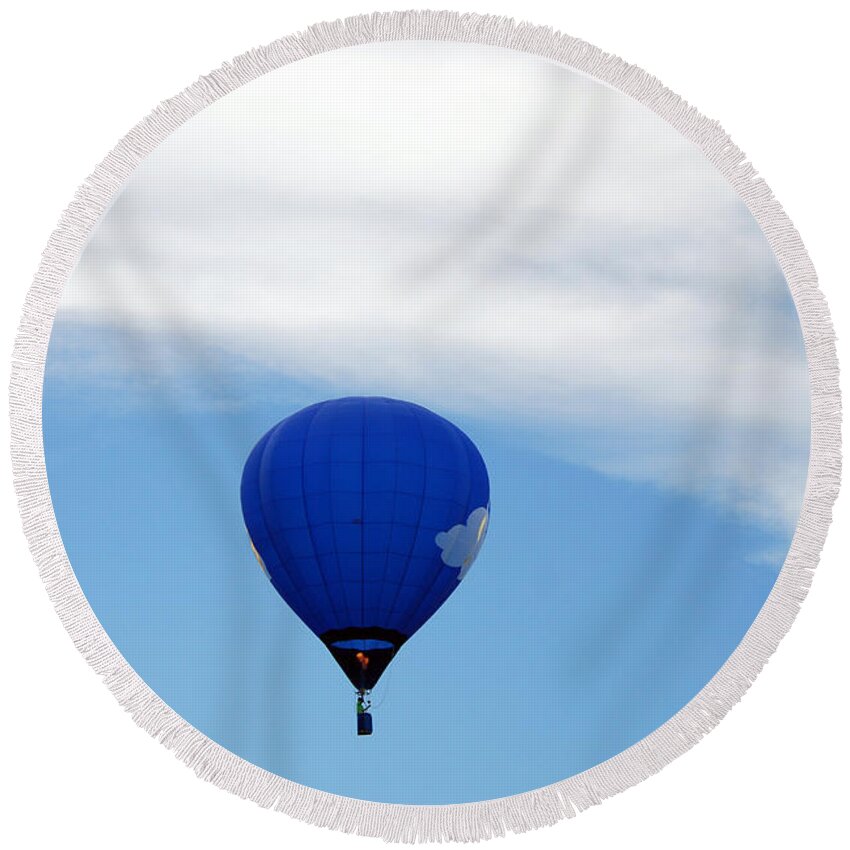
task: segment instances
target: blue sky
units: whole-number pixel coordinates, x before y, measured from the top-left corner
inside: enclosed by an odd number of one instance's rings
[[[807,374],[797,315],[775,258],[743,205],[690,144],[628,98],[545,61],[495,48],[421,43],[340,50],[280,70],[221,100],[184,126],[143,163],[99,224],[65,292],[51,341],[44,390],[45,453],[57,520],[72,564],[99,619],[129,662],[172,707],[210,737],[265,768],[322,790],[380,801],[435,804],[485,799],[539,787],[590,767],[642,738],[686,704],[728,657],[760,608],[785,558],[803,494],[808,454]],[[367,742],[354,736],[350,686],[320,643],[277,597],[253,559],[241,519],[237,485],[248,450],[272,424],[307,403],[348,394],[384,394],[425,404],[463,427],[481,449],[491,476],[492,520],[484,548],[463,586],[404,648],[376,690],[376,734]]]

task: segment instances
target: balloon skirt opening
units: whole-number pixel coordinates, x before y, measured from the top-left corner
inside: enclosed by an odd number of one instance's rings
[[[373,688],[399,649],[408,637],[395,631],[378,627],[351,627],[345,629],[333,630],[321,635],[321,639],[347,677],[358,691],[367,691]]]

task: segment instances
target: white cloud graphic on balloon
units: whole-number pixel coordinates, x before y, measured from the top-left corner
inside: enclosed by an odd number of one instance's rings
[[[465,524],[457,524],[447,531],[438,533],[435,538],[436,545],[442,550],[441,556],[444,563],[452,568],[460,568],[458,576],[459,581],[465,577],[477,555],[485,539],[489,516],[487,507],[479,507],[471,512]]]

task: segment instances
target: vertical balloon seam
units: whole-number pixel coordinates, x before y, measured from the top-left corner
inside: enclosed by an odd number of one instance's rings
[[[396,419],[397,411],[390,411],[389,420],[392,426],[393,440],[393,479],[392,506],[390,525],[390,535],[385,547],[384,558],[384,565],[382,573],[381,586],[386,586],[392,537],[398,508],[399,468],[398,432]],[[377,600],[377,616],[380,621],[384,609],[381,604],[383,600],[383,590]],[[387,608],[386,622],[389,622],[390,609]]]
[[[256,500],[258,516],[258,522],[260,522],[277,561],[280,566],[279,571],[284,572],[284,562],[271,535],[265,509],[265,505],[260,492],[260,473],[264,456],[267,450],[269,441],[274,429],[270,429],[261,439],[255,448],[258,453],[256,468],[257,472],[252,481],[247,482],[242,486],[251,487],[256,491]],[[262,558],[266,564],[266,574],[268,579],[277,593],[283,597],[284,594],[279,586],[279,579],[275,573],[279,572],[268,565],[267,558]],[[306,613],[310,607],[300,590],[296,587],[287,573],[286,578],[300,603],[299,608]],[[247,530],[253,546],[254,545],[250,529]]]
[[[430,597],[434,587],[446,567],[440,556],[427,590],[410,614],[410,622],[415,625],[421,616],[420,612],[424,607],[426,615],[417,629],[420,628],[438,612],[440,605],[428,616],[426,604]],[[464,515],[469,511],[474,481],[472,467],[469,452],[461,430],[452,425],[451,431],[456,442],[461,448],[466,461],[466,468],[468,480],[464,511]],[[457,587],[453,587],[448,595],[444,596],[443,601],[447,601]]]
[[[302,447],[301,480],[301,491],[307,525],[310,530],[311,545],[313,549],[316,568],[320,575],[330,606],[334,613],[334,623],[325,625],[331,629],[338,627],[342,617],[338,605],[334,603],[334,594],[331,588],[333,578],[325,573],[325,563],[318,553],[310,515],[310,501],[306,490],[305,475],[306,470],[305,457],[311,446],[311,439],[314,435],[314,425],[323,408],[321,401],[316,407],[316,415],[311,420],[306,430]],[[344,581],[338,549],[335,516],[329,491],[326,495],[329,504],[327,519],[329,524],[339,588],[339,602],[345,608],[347,621],[353,621],[353,613],[344,585]],[[322,462],[326,465],[328,477],[332,475],[332,456],[329,450],[328,457]]]
[[[322,633],[328,630],[328,625],[332,628],[336,627],[340,620],[340,614],[335,603],[326,577],[319,561],[316,542],[313,527],[309,520],[308,509],[308,503],[305,484],[305,458],[309,441],[317,419],[323,409],[320,403],[309,421],[303,440],[301,448],[301,496],[306,526],[308,530],[313,554],[313,560],[328,602],[328,607],[333,613],[335,623],[329,624],[326,619]],[[343,598],[348,609],[348,599],[343,591]],[[333,467],[330,454],[328,460],[329,469]],[[332,528],[335,524],[333,514],[331,513]]]
[[[424,512],[425,494],[427,490],[428,474],[428,456],[427,445],[419,413],[420,407],[411,404],[411,415],[415,422],[421,438],[422,460],[423,474],[418,516],[408,549],[404,568],[401,574],[391,603],[388,609],[388,623],[392,623],[394,628],[410,637],[399,620],[400,612],[396,611],[396,607],[401,590],[405,585],[414,551],[418,532]]]
[[[346,614],[346,621],[354,623],[354,618],[349,599],[344,587],[344,578],[338,543],[337,528],[332,504],[330,504],[328,515],[330,527],[330,535],[333,547],[333,562],[335,566],[340,599],[345,608]],[[327,459],[328,477],[332,474],[332,464],[330,454]],[[316,565],[324,573],[324,566],[320,562]],[[339,624],[339,616],[333,626],[333,628],[337,628]],[[330,503],[330,493],[328,492],[327,497]],[[304,442],[309,438],[309,430]],[[305,504],[307,497],[304,492]]]
[[[256,485],[258,497],[258,503],[268,535],[268,541],[276,557],[278,569],[269,568],[269,578],[276,592],[283,598],[286,594],[281,590],[280,583],[285,579],[301,603],[301,610],[311,619],[316,619],[318,615],[312,602],[293,579],[287,567],[287,563],[291,558],[291,553],[287,548],[285,552],[281,551],[279,544],[272,532],[272,527],[267,514],[266,501],[263,497],[263,471],[270,444],[277,429],[283,423],[279,423],[268,431],[265,437],[265,443],[262,449],[256,477]],[[299,618],[304,619],[299,612]],[[269,456],[268,463],[272,462]]]
[[[361,400],[360,459],[360,513],[359,520],[360,542],[360,620],[361,626],[368,626],[365,620],[365,561],[364,542],[365,518],[364,514],[365,504],[365,481],[366,477],[365,470],[366,412],[367,403],[365,399]]]
[[[300,566],[297,562],[291,548],[275,523],[268,520],[266,494],[273,494],[270,483],[266,488],[266,479],[271,477],[274,464],[277,441],[282,438],[287,423],[286,419],[272,428],[264,453],[259,478],[261,501],[270,532],[270,541],[278,555],[281,571],[293,586],[298,589],[307,609],[311,614],[311,622],[315,624],[323,622],[323,615],[312,595],[304,590],[310,584],[306,581],[296,581],[295,574],[304,579]],[[311,416],[315,416],[317,411],[313,409]]]

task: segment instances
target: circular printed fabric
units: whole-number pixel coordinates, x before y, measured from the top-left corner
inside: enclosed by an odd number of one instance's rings
[[[487,801],[544,788],[604,764],[666,725],[708,685],[745,638],[781,574],[804,501],[810,450],[809,372],[800,319],[781,265],[746,202],[700,147],[636,98],[558,61],[507,47],[453,40],[382,40],[307,55],[222,92],[206,91],[206,102],[142,156],[95,223],[63,288],[50,335],[43,380],[43,447],[53,511],[75,578],[109,641],[155,695],[197,733],[268,776],[360,801],[428,806]]]

